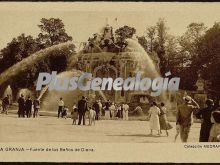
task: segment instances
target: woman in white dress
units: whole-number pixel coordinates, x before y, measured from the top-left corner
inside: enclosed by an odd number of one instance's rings
[[[128,115],[129,107],[126,103],[124,104],[123,105],[123,120],[128,120]]]
[[[159,120],[160,110],[157,106],[156,102],[153,102],[152,106],[149,110],[148,112],[149,114],[150,119],[149,122],[150,120],[150,125],[151,135],[153,134],[153,130],[155,130],[159,133],[157,134],[160,135],[160,124]]]
[[[166,131],[166,135],[169,136],[168,130],[172,129],[172,126],[169,122],[167,118],[167,110],[164,103],[162,102],[160,106],[160,113],[159,117],[160,127],[160,134],[162,134],[162,130],[165,130]]]

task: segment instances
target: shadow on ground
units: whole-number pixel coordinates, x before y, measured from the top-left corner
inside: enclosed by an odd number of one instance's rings
[[[147,134],[122,134],[120,135],[106,135],[109,136],[129,136],[134,137],[132,136],[137,137],[153,137],[157,138],[164,137],[166,136],[162,136]]]

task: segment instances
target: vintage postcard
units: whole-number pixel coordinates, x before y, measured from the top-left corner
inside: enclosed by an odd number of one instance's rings
[[[219,106],[220,92],[220,3],[138,2],[0,2],[0,147],[0,162],[17,162],[206,162],[220,162],[220,110]]]

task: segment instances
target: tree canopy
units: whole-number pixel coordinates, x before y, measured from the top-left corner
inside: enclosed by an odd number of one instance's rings
[[[13,38],[11,42],[7,44],[7,46],[1,50],[2,59],[0,61],[0,73],[2,72],[11,66],[25,58],[31,54],[39,50],[38,47],[36,40],[31,36],[30,35],[26,36],[25,35],[23,32],[22,34],[17,37],[18,38]]]
[[[41,32],[36,39],[30,35],[26,35],[23,33],[17,37],[12,39],[12,41],[8,43],[6,47],[2,49],[0,53],[2,57],[0,60],[0,74],[6,70],[13,65],[34,53],[42,49],[61,43],[72,40],[72,37],[68,35],[65,31],[64,25],[61,19],[51,18],[47,19],[42,17],[41,24],[37,26],[40,28]],[[51,70],[55,70],[59,72],[66,70],[68,56],[76,51],[74,44],[70,50],[61,50],[53,51],[54,55],[44,59],[40,62],[35,64],[30,68],[27,69],[23,72],[15,77],[13,81],[10,81],[10,84],[13,90],[17,91],[18,88],[32,88],[37,78],[39,72],[45,71],[46,72],[50,72]]]
[[[169,33],[169,29],[165,19],[159,19],[155,25],[148,26],[144,36],[138,36],[138,41],[143,47],[147,53],[152,56],[156,54],[160,60],[159,68],[162,75],[168,71],[171,71],[173,76],[177,76],[181,78],[180,88],[186,90],[195,90],[196,86],[195,85],[199,74],[208,82],[209,86],[207,86],[208,91],[213,92],[220,97],[220,71],[220,22],[216,22],[211,28],[207,28],[203,22],[193,22],[188,25],[185,32],[180,36],[175,36]],[[58,44],[72,40],[71,36],[67,34],[64,24],[60,18],[42,18],[39,25],[38,25],[40,32],[36,38],[30,35],[22,34],[12,39],[12,41],[7,44],[7,46],[0,51],[0,74],[13,65],[34,53],[42,49]],[[66,69],[68,56],[74,52],[75,52],[75,45],[71,49],[65,50],[54,51],[55,56],[50,56],[50,58],[46,58],[38,64],[33,65],[33,67],[28,69],[22,74],[17,76],[14,81],[11,82],[13,88],[33,87],[34,82],[39,71],[47,71],[56,70],[60,73]],[[132,38],[136,33],[136,28],[125,25],[115,30],[115,35],[113,35],[112,28],[110,31],[112,35],[108,40],[102,36],[96,35],[91,39],[90,44],[96,49],[108,48],[107,51],[114,52],[117,50],[118,52],[123,51],[127,44],[125,39]]]
[[[63,23],[61,19],[57,18],[53,18],[45,19],[47,18],[42,18],[40,22],[41,22],[41,24],[37,26],[40,28],[41,32],[39,34],[37,39],[39,43],[44,45],[46,47],[61,43],[69,41],[73,40],[72,39],[72,37],[67,34]]]
[[[201,39],[198,44],[198,54],[197,58],[194,59],[192,65],[197,68],[197,69],[202,75],[202,77],[210,82],[209,90],[217,92],[218,95],[220,95],[220,69],[220,55],[219,57],[220,51],[220,22],[216,22],[210,29],[209,28],[203,37]]]

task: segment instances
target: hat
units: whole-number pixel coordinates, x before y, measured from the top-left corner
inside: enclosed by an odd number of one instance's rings
[[[183,97],[183,98],[187,103],[191,103],[192,98],[191,97],[187,95],[188,96]]]

